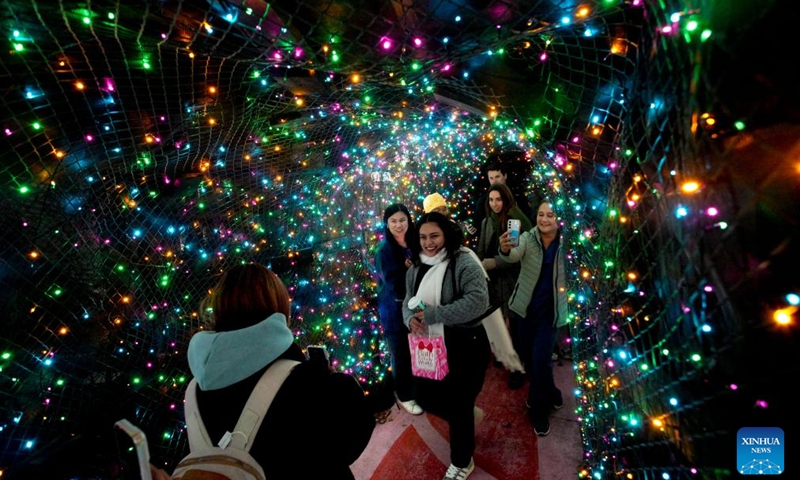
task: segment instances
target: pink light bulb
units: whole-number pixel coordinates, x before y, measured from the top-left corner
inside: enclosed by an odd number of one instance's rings
[[[548,56],[546,52],[543,52],[540,56],[540,61],[544,61],[543,62],[547,60]]]
[[[415,37],[413,41],[414,45],[418,48],[421,47],[423,42],[421,38],[417,37]]]
[[[706,211],[707,215],[713,217],[719,214],[719,210],[715,207],[709,207]]]
[[[382,48],[385,50],[390,50],[392,46],[392,44],[391,40],[387,39],[384,39],[382,42]]]

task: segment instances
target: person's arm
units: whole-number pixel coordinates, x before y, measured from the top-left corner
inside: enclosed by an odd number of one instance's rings
[[[379,279],[381,281],[386,285],[393,289],[396,282],[404,281],[403,270],[397,265],[393,256],[392,247],[386,242],[379,249],[376,256],[376,268]]]
[[[150,464],[150,471],[152,480],[171,480],[172,477],[164,470],[156,467]]]
[[[338,464],[350,465],[356,461],[366,448],[369,442],[375,426],[375,418],[368,403],[361,387],[353,376],[341,373],[333,373],[327,376],[323,397],[320,403],[324,411],[320,427],[325,433],[335,432],[336,436],[335,441],[331,441],[326,448],[325,457]]]
[[[484,219],[481,230],[479,249],[480,253],[476,253],[481,260],[481,263],[486,272],[502,266],[497,264],[499,256],[488,251],[489,237],[494,235],[498,232],[490,231],[489,226],[489,219]]]
[[[510,262],[507,256],[502,255],[498,253],[493,257],[491,258],[492,264],[492,269],[502,270],[507,269],[515,265],[516,262]],[[489,270],[489,268],[486,269]]]
[[[403,320],[406,326],[410,328],[409,322],[414,315],[414,312],[408,307],[408,303],[411,297],[414,296],[414,284],[416,268],[412,267],[406,273],[406,294],[402,306]]]
[[[458,256],[455,272],[451,270],[446,273],[442,289],[442,298],[447,292],[452,299],[457,293],[452,291],[452,280],[448,276],[455,273],[459,296],[448,303],[431,308],[425,309],[425,320],[428,325],[439,323],[447,325],[455,325],[472,321],[478,315],[486,311],[490,305],[489,294],[483,268],[467,254],[463,253]]]
[[[486,224],[487,220],[485,218],[480,226],[480,233],[478,242],[477,247],[475,252],[479,259],[483,260],[488,255],[487,249],[487,245],[488,241],[486,231],[487,233]]]
[[[531,232],[529,231],[522,232],[519,238],[519,243],[517,246],[513,246],[513,242],[509,237],[509,232],[507,231],[500,236],[500,241],[499,252],[501,257],[505,262],[514,263],[521,261],[525,254],[528,245],[536,241]]]
[[[510,256],[503,253],[502,248],[502,240],[501,238],[499,250],[494,257],[495,263],[494,268],[501,269],[505,269],[511,267],[520,260],[511,260]],[[530,221],[520,210],[517,206],[513,206],[509,213],[511,218],[520,220],[521,224],[520,231],[524,233],[532,229],[533,227]]]
[[[476,233],[480,234],[483,229],[482,225],[485,218],[486,198],[485,194],[479,197],[476,203],[474,212],[473,217],[473,224],[478,230]]]

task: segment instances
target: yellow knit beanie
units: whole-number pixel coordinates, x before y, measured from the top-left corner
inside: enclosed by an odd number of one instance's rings
[[[444,198],[441,194],[437,193],[433,193],[425,198],[423,202],[424,213],[429,213],[435,209],[441,207],[447,208],[446,202]]]

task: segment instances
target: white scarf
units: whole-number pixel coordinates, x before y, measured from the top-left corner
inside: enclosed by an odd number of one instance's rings
[[[409,299],[408,305],[411,309],[418,304],[420,300],[427,306],[440,306],[443,279],[451,259],[445,258],[447,254],[447,250],[443,249],[433,256],[420,255],[420,261],[425,264],[432,266],[425,274],[421,281],[416,294]],[[428,325],[429,335],[444,335],[444,325],[440,323]],[[488,278],[488,276],[476,254],[472,250],[465,247],[461,247],[460,252],[469,254],[484,271],[484,275]]]

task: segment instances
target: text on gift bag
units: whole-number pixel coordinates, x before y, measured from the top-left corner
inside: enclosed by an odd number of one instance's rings
[[[409,334],[408,337],[412,360],[411,362],[412,372],[413,376],[435,380],[443,380],[449,371],[447,361],[446,350],[443,336],[438,336],[428,337]]]

